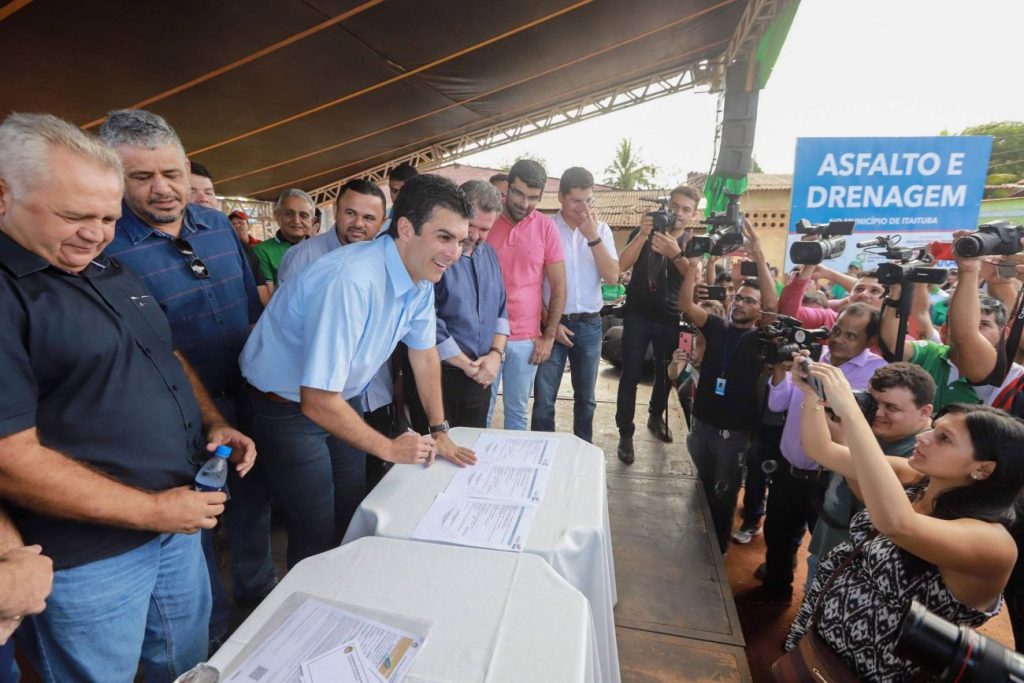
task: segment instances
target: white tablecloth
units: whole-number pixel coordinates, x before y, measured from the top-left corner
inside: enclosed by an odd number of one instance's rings
[[[536,434],[558,438],[559,447],[545,494],[523,552],[542,557],[559,574],[588,598],[594,619],[605,682],[618,683],[620,679],[613,610],[617,600],[607,499],[604,454],[600,449],[570,434]],[[360,505],[345,535],[344,543],[367,536],[408,539],[437,494],[444,490],[457,468],[446,461],[438,460],[430,469],[417,465],[395,465]],[[482,429],[456,428],[449,433],[455,444],[471,447]],[[500,433],[504,430],[485,430],[489,433]],[[508,432],[521,437],[522,432]]]
[[[216,653],[209,663],[227,674],[243,660],[234,661],[257,632],[292,592],[301,592],[331,600],[431,622],[425,643],[405,680],[417,682],[599,681],[601,673],[593,622],[587,601],[536,556],[376,538],[366,538],[300,562]]]

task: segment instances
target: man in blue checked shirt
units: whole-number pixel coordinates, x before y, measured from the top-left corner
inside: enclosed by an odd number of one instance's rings
[[[170,324],[174,347],[184,355],[199,376],[215,406],[229,423],[236,424],[236,400],[242,384],[237,358],[261,309],[256,284],[244,253],[228,219],[220,212],[188,202],[190,195],[190,167],[177,134],[163,118],[144,110],[113,111],[99,131],[103,141],[116,149],[124,165],[125,187],[121,219],[117,221],[114,239],[105,250],[140,278],[164,311]],[[236,597],[263,596],[275,585],[273,567],[247,563],[244,552],[231,543]],[[211,531],[203,531],[203,544],[210,575],[213,601],[209,638],[215,644],[226,635],[231,609],[217,571]],[[238,537],[242,532],[232,530],[229,514],[228,539]],[[240,486],[237,473],[231,472],[229,486]]]
[[[509,333],[509,327],[504,284],[496,254],[485,240],[502,207],[500,193],[496,187],[482,180],[471,180],[460,187],[474,211],[469,223],[469,236],[461,257],[447,269],[443,278],[434,287],[437,318],[437,349],[442,362],[442,385],[445,414],[450,426],[485,427],[490,400],[490,389],[502,361]],[[420,428],[427,420],[413,393],[407,398],[414,427]]]
[[[469,204],[455,185],[440,176],[426,175],[409,180],[396,202],[388,234],[326,253],[278,291],[248,340],[240,358],[243,376],[249,384],[243,400],[245,423],[261,451],[260,464],[252,472],[266,483],[287,518],[288,566],[338,545],[365,492],[365,452],[391,462],[431,464],[436,453],[460,466],[476,462],[472,451],[456,447],[448,436],[441,395],[440,364],[435,343],[434,285],[458,258],[468,233]],[[408,346],[410,362],[429,421],[430,437],[408,432],[390,440],[363,421],[361,395],[400,341]],[[246,509],[266,501],[246,501]],[[263,550],[269,559],[269,537]]]

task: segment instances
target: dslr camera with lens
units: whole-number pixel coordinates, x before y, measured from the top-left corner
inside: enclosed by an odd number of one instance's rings
[[[951,623],[931,613],[915,599],[904,619],[894,652],[919,664],[929,673],[934,674],[929,680],[944,682],[951,681],[964,682],[973,681],[989,683],[1004,682],[1024,682],[1024,657],[968,627]]]
[[[797,233],[803,235],[818,235],[821,239],[817,241],[799,241],[792,244],[790,250],[790,259],[794,264],[807,265],[816,265],[825,260],[836,258],[844,253],[847,241],[843,238],[852,234],[855,226],[855,221],[831,221],[826,224],[811,224],[808,220],[804,219],[795,224]]]
[[[979,226],[976,232],[969,234],[958,239],[954,244],[954,249],[960,256],[969,258],[992,255],[1012,255],[1022,252],[1021,240],[1024,236],[1024,226],[1011,223],[1005,220],[999,220]]]
[[[757,328],[759,355],[763,363],[773,364],[790,361],[793,354],[803,350],[809,350],[814,361],[821,357],[822,341],[828,338],[830,332],[824,328],[814,330],[802,328],[799,321],[792,317],[775,314]]]
[[[711,227],[707,235],[691,237],[685,248],[685,256],[692,258],[706,254],[717,256],[723,256],[736,250],[743,245],[744,239],[742,228],[744,218],[739,206],[739,195],[727,194],[728,202],[725,212],[713,214],[703,222]]]

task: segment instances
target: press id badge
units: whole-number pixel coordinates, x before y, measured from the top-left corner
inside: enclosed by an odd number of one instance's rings
[[[715,389],[715,394],[719,396],[724,396],[726,389],[726,378],[722,377],[716,378]]]

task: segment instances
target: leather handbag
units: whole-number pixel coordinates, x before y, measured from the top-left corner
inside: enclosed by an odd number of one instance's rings
[[[794,649],[780,657],[772,664],[771,669],[774,679],[779,683],[856,683],[860,679],[823,639],[817,633],[816,626],[822,611],[825,597],[840,574],[847,569],[854,560],[861,555],[867,543],[874,538],[875,533],[871,533],[868,537],[854,548],[846,559],[833,573],[820,592],[807,631]]]

